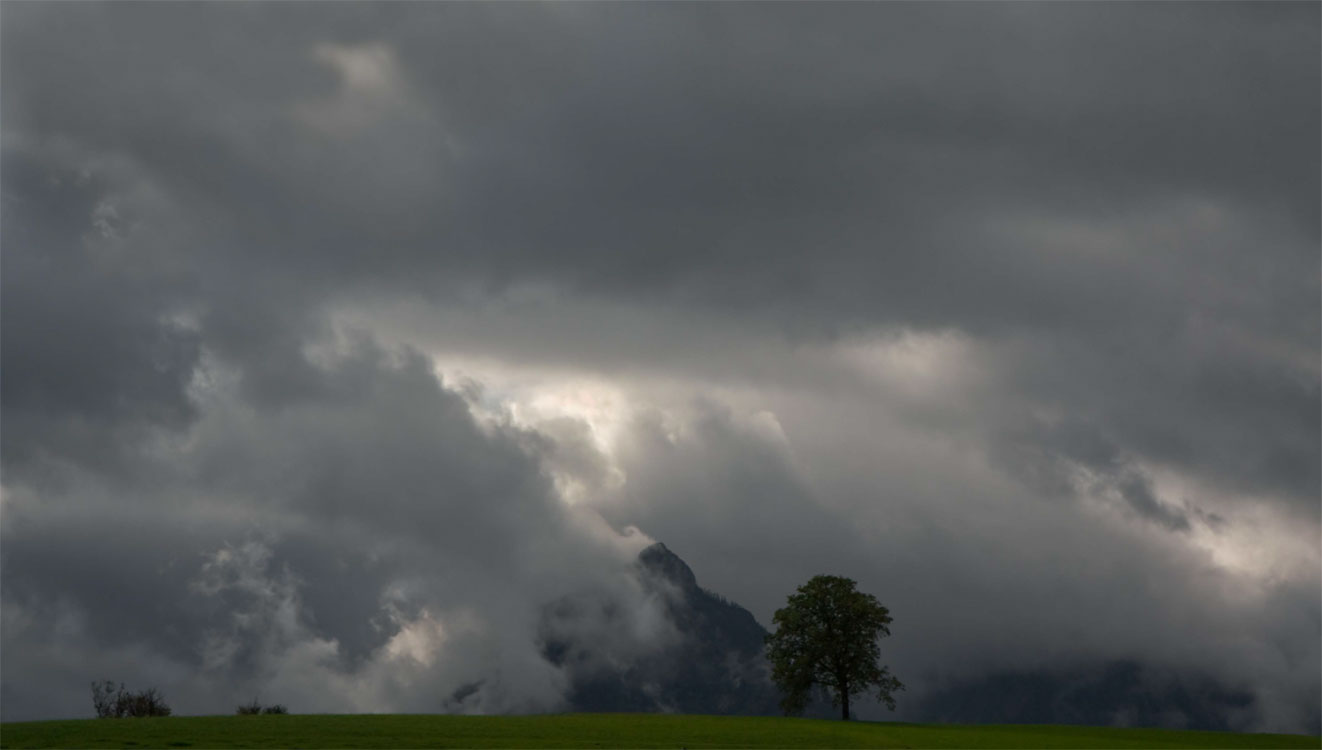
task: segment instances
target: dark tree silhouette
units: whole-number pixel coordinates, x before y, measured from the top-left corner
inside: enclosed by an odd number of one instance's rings
[[[138,692],[129,692],[121,682],[118,687],[111,681],[91,682],[92,697],[97,718],[133,718],[171,715],[171,709],[165,702],[163,697],[154,687]]]
[[[787,714],[800,714],[805,709],[815,686],[828,691],[833,704],[842,708],[842,719],[849,720],[850,697],[875,689],[878,698],[894,711],[893,694],[904,687],[880,662],[879,639],[888,635],[892,617],[874,596],[857,591],[855,581],[843,577],[818,575],[788,597],[788,604],[773,615],[775,631],[766,637],[768,657],[773,667],[773,679],[782,691],[781,708]]]

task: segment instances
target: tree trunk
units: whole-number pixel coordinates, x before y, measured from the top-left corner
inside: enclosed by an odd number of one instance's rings
[[[849,712],[849,693],[847,687],[841,691],[842,720],[847,721],[850,719]]]

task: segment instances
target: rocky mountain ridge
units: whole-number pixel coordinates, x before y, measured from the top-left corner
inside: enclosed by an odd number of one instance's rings
[[[570,710],[590,712],[617,711],[777,715],[778,694],[770,679],[763,648],[766,631],[745,608],[700,587],[690,566],[659,542],[641,552],[632,572],[640,591],[653,606],[649,621],[641,622],[617,602],[598,596],[566,598],[547,606],[543,620],[543,655],[570,675]]]

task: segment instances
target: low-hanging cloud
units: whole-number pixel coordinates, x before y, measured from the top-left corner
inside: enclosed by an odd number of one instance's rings
[[[463,708],[485,712],[550,710],[561,706],[565,677],[541,657],[537,630],[546,600],[582,589],[630,592],[628,565],[648,540],[635,530],[616,532],[588,509],[563,504],[537,457],[541,442],[513,427],[476,423],[461,396],[444,388],[416,352],[392,356],[358,336],[335,362],[308,366],[322,380],[301,399],[273,409],[234,398],[241,386],[217,365],[214,379],[193,385],[199,415],[186,441],[168,441],[139,460],[170,467],[159,487],[134,486],[135,497],[104,491],[93,481],[6,495],[6,647],[24,654],[15,661],[50,659],[66,645],[49,634],[64,632],[104,654],[159,649],[156,659],[117,672],[116,677],[150,682],[175,695],[184,711],[216,711],[252,692],[279,698],[307,710],[439,710],[451,694],[472,683]],[[61,675],[63,698],[54,706],[31,702],[21,682],[5,682],[13,714],[56,711],[80,714],[84,676]],[[46,558],[49,550],[62,550],[59,565]]]

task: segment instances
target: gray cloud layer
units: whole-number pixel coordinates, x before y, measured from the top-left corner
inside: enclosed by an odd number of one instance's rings
[[[0,275],[4,488],[3,707],[6,718],[84,714],[86,681],[103,676],[159,682],[185,710],[219,711],[255,692],[317,710],[544,710],[560,705],[565,678],[535,653],[533,613],[549,597],[604,585],[651,612],[619,571],[648,537],[666,540],[711,587],[749,606],[763,622],[793,586],[818,571],[852,574],[893,608],[895,669],[918,691],[1003,670],[1125,658],[1197,671],[1258,696],[1246,726],[1317,731],[1320,547],[1319,47],[1319,8],[1307,3],[910,5],[18,4],[3,6],[3,267]],[[466,703],[448,704],[456,689],[481,681]]]

